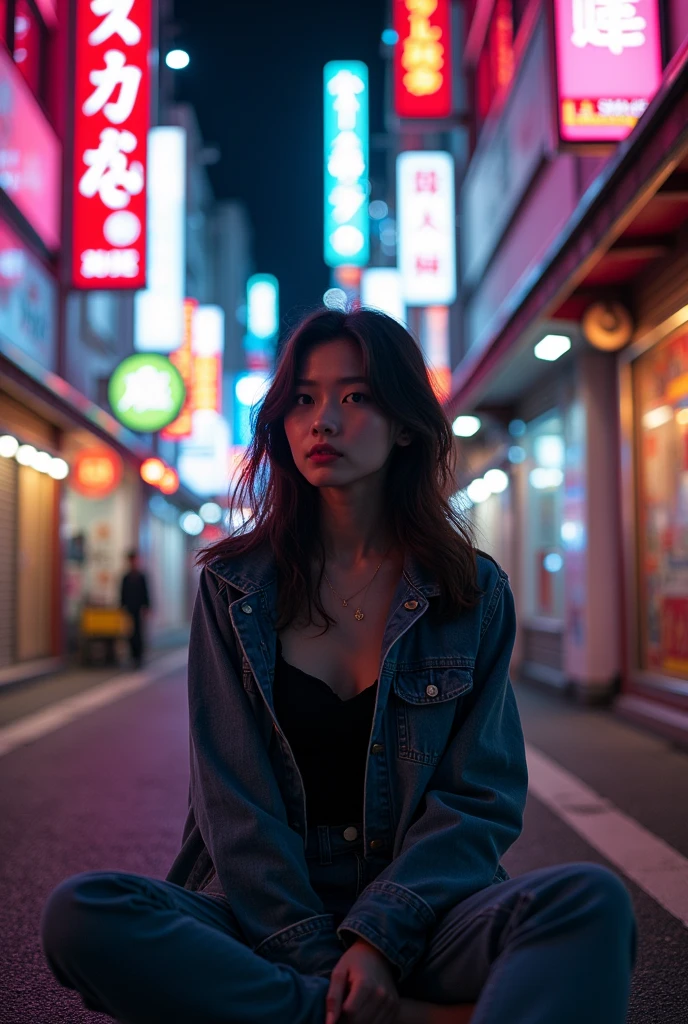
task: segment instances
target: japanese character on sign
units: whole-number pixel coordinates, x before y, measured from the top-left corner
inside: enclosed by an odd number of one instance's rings
[[[430,273],[437,274],[439,270],[439,259],[435,256],[431,257],[418,255],[415,261],[415,268],[418,273]]]
[[[625,48],[639,47],[645,44],[646,20],[637,14],[636,8],[641,0],[572,0],[573,33],[571,39],[574,45],[582,48],[588,45],[607,49],[613,54],[618,56],[622,54]]]
[[[100,144],[98,148],[86,150],[83,156],[84,162],[89,168],[83,175],[79,183],[79,193],[88,198],[92,198],[97,192],[105,206],[112,210],[122,209],[129,204],[131,196],[141,193],[144,183],[144,172],[140,162],[134,160],[128,167],[128,159],[126,155],[136,149],[137,139],[130,131],[107,128],[100,133]]]
[[[433,222],[431,213],[426,212],[423,217],[420,227],[422,229],[427,227],[435,231],[441,230]]]
[[[135,105],[143,70],[135,66],[127,66],[125,54],[118,50],[108,50],[104,55],[106,69],[90,71],[89,80],[97,88],[85,101],[82,108],[84,115],[91,116],[102,110],[109,121],[115,124],[121,124],[129,118]],[[121,86],[118,99],[114,102],[109,102],[118,86]]]
[[[89,34],[88,41],[91,46],[99,45],[113,35],[118,34],[124,43],[131,46],[138,44],[141,39],[141,29],[129,17],[135,0],[91,0],[90,6],[93,13],[98,16],[106,15],[100,25]]]
[[[431,26],[429,19],[438,6],[438,0],[406,0],[406,7],[409,12],[410,33],[403,41],[402,65],[407,71],[403,81],[409,92],[417,96],[431,95],[441,89],[443,78],[440,70],[444,65],[444,47],[440,42],[443,30],[438,26]]]
[[[359,181],[352,184],[339,183],[331,190],[328,196],[328,201],[333,208],[332,213],[333,219],[338,223],[345,223],[352,219],[366,199],[366,192]]]
[[[170,375],[151,366],[143,366],[125,376],[125,391],[117,404],[119,412],[127,412],[133,410],[138,413],[142,413],[153,410],[159,410],[163,411],[170,408],[173,404]]]
[[[417,171],[415,175],[415,192],[428,192],[435,193],[439,190],[439,185],[437,172],[433,171]]]
[[[365,90],[365,84],[357,75],[346,69],[341,69],[330,81],[327,88],[330,94],[336,97],[332,107],[337,114],[338,127],[340,131],[353,130],[356,125],[356,116],[361,107],[357,96]]]

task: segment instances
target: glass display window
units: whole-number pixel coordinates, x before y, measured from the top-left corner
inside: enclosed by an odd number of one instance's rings
[[[684,327],[637,359],[633,367],[633,378],[636,431],[637,541],[638,625],[640,668],[682,678],[688,677],[688,328]]]
[[[528,617],[563,621],[565,616],[564,571],[564,554],[562,549],[561,536],[564,484],[565,449],[563,420],[559,412],[551,412],[529,423],[519,443],[525,453],[523,464],[527,478],[524,526],[524,613]]]

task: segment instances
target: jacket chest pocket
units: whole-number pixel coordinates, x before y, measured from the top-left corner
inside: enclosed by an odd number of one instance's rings
[[[473,688],[472,667],[462,665],[458,667],[439,667],[427,668],[417,671],[399,671],[393,681],[394,701],[397,734],[398,754],[400,758],[428,765],[437,765],[448,743],[460,699]]]

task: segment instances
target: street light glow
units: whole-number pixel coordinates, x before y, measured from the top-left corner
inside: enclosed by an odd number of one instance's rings
[[[186,68],[190,62],[189,54],[185,51],[181,49],[175,49],[167,53],[165,60],[167,66],[174,70],[180,70]]]

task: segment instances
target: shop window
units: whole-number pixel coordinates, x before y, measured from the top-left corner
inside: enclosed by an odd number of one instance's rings
[[[14,9],[14,61],[34,93],[40,96],[41,88],[41,70],[45,55],[45,31],[42,21],[35,8],[28,0],[15,0]]]
[[[565,452],[563,422],[559,415],[550,413],[530,423],[523,438],[518,441],[526,453],[524,465],[527,476],[527,494],[525,511],[524,612],[527,617],[564,620],[564,563],[561,537]]]
[[[640,668],[682,678],[688,676],[688,329],[684,328],[638,359],[634,365],[634,397],[636,414],[637,516]]]

